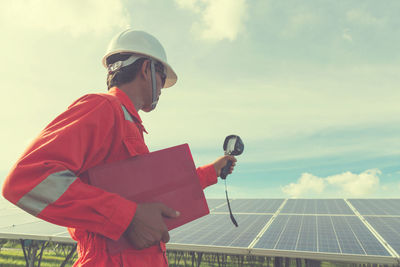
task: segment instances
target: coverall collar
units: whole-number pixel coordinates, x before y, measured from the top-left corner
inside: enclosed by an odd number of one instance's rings
[[[143,131],[147,133],[147,132],[142,123],[142,121],[139,115],[132,102],[126,93],[116,87],[114,87],[110,89],[108,93],[117,97],[125,108],[126,108],[132,117],[136,120],[137,124],[139,124],[143,130]]]

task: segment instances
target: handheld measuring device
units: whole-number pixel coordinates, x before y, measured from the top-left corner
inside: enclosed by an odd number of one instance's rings
[[[225,140],[223,146],[223,148],[225,155],[231,155],[235,156],[243,154],[244,146],[243,142],[239,136],[235,135],[230,135],[225,138]],[[229,200],[227,191],[226,178],[229,173],[229,170],[232,165],[232,161],[229,160],[225,167],[224,166],[222,170],[221,171],[220,177],[225,180],[225,187],[226,197],[232,223],[238,228],[238,224],[235,219],[232,213]]]

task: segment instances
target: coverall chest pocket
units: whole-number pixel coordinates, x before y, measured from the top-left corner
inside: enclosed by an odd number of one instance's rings
[[[125,135],[123,141],[126,148],[130,156],[134,156],[136,155],[148,153],[149,151],[145,143],[144,142],[142,135],[139,130],[135,123],[129,122],[128,122],[125,129]]]

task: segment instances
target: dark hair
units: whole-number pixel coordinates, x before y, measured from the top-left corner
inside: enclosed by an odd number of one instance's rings
[[[108,73],[107,78],[107,85],[108,89],[109,89],[115,86],[120,86],[123,84],[128,83],[135,79],[142,66],[143,62],[147,59],[145,58],[141,58],[137,60],[134,63],[127,66],[123,67],[117,71],[112,73]],[[132,55],[130,54],[116,54],[109,56],[106,61],[107,66],[114,63],[118,61],[123,61],[127,59]]]

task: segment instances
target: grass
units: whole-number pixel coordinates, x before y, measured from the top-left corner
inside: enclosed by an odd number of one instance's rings
[[[26,267],[26,262],[22,250],[15,249],[15,250],[2,249],[0,252],[0,267]],[[43,267],[52,267],[61,265],[65,258],[65,257],[60,255],[56,256],[54,252],[49,250],[45,250],[43,254],[42,259],[40,266]],[[70,267],[74,263],[70,262],[64,265]],[[35,265],[37,267],[37,261]]]

